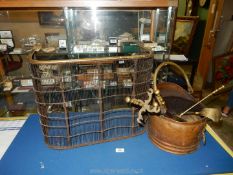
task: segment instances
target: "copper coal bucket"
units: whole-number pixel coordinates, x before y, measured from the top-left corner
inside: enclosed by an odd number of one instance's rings
[[[178,65],[171,62],[165,62],[160,64],[156,70],[154,76],[154,90],[155,92],[159,90],[160,94],[164,101],[167,109],[167,111],[164,117],[156,114],[149,117],[148,126],[148,133],[149,137],[153,144],[166,151],[177,154],[183,154],[190,153],[194,151],[198,148],[200,141],[204,134],[206,122],[205,118],[201,118],[200,116],[187,115],[183,115],[182,119],[187,120],[182,122],[176,120],[170,116],[167,116],[168,114],[173,116],[182,112],[189,107],[195,103],[195,99],[191,94],[193,91],[188,79],[182,68],[181,69]],[[168,65],[176,67],[182,73],[185,78],[188,88],[188,92],[178,85],[174,83],[164,82],[157,85],[157,76],[159,71],[162,67]],[[196,111],[200,111],[204,107],[200,105],[191,110]],[[187,121],[188,117],[191,119]]]
[[[201,140],[205,126],[205,120],[201,119],[197,121],[191,122],[179,122],[174,120],[170,118],[157,116],[158,115],[153,115],[153,116],[149,118],[148,127],[148,135],[153,144],[166,151],[177,154],[183,154],[190,153],[194,151],[198,148],[200,140]]]
[[[185,73],[181,67],[174,63],[170,62],[165,62],[160,64],[155,71],[154,78],[154,90],[155,94],[160,94],[163,102],[162,106],[166,107],[166,114],[162,115],[155,114],[150,116],[148,120],[148,133],[149,137],[153,144],[166,151],[177,154],[183,154],[190,153],[194,151],[198,148],[201,138],[204,136],[204,132],[206,124],[206,119],[196,115],[182,115],[182,121],[178,121],[173,117],[178,114],[179,114],[195,103],[195,99],[191,94],[193,90]],[[178,85],[174,83],[164,82],[157,85],[157,76],[161,68],[168,65],[172,66],[176,68],[181,72],[185,79],[188,87],[188,92]],[[192,109],[194,111],[200,111],[204,106],[200,105]]]
[[[135,105],[143,107],[139,110],[137,122],[142,123],[146,120],[144,114],[149,112],[149,117],[147,118],[148,132],[149,137],[153,144],[166,151],[177,154],[186,154],[195,151],[198,147],[201,139],[204,138],[204,133],[206,122],[206,118],[196,114],[195,111],[200,111],[203,109],[203,105],[197,105],[185,115],[179,115],[191,106],[195,104],[196,102],[193,96],[191,95],[193,91],[186,74],[184,73],[183,69],[176,64],[172,62],[164,62],[159,65],[155,71],[154,78],[154,89],[149,89],[148,94],[149,98],[143,102],[143,101],[135,99],[127,98],[126,97],[126,101]],[[168,82],[164,82],[157,84],[157,76],[161,68],[168,65],[173,66],[181,72],[185,79],[187,84],[188,92],[180,86],[174,83]]]

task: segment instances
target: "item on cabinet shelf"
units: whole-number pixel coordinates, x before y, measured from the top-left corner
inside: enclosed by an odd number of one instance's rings
[[[132,87],[132,80],[130,79],[123,79],[123,86],[126,87]]]
[[[21,86],[21,79],[16,78],[12,78],[12,82],[14,88],[15,87]]]
[[[32,86],[33,86],[33,82],[32,79],[20,79],[20,85],[24,87],[27,86],[25,87]]]
[[[41,84],[44,85],[54,85],[56,83],[55,78],[57,78],[58,80],[59,77],[53,74],[55,73],[52,73],[58,71],[58,66],[56,65],[39,65],[39,69],[41,72]]]
[[[165,51],[166,51],[166,48],[162,46],[159,45],[157,46],[153,48],[152,47],[152,51],[158,52]]]
[[[149,43],[143,43],[143,47],[144,47],[153,51],[157,52],[162,51],[167,51],[164,49],[166,48],[162,46],[157,44],[158,43],[152,42],[154,43],[151,42],[147,42]]]
[[[47,78],[43,78],[43,74],[42,76],[41,85],[54,85],[55,83],[55,79]]]
[[[123,84],[124,85],[128,83],[126,82],[130,82],[127,80],[131,80],[130,72],[130,68],[118,68],[116,69],[118,81],[119,84]]]
[[[105,47],[109,44],[104,40],[96,39],[92,41],[81,41],[73,47],[73,52],[76,53],[104,53],[105,51]]]
[[[91,81],[91,80],[93,77],[93,75],[89,75],[85,73],[86,74],[82,73],[84,74],[78,74],[76,75],[76,79],[79,81]]]
[[[73,49],[73,52],[76,53],[83,53],[84,51],[84,46],[82,45],[83,46],[79,45],[75,45]]]
[[[25,52],[32,51],[34,48],[35,47],[38,45],[38,47],[41,46],[41,42],[39,37],[37,35],[33,35],[31,36],[30,36],[26,38],[22,38],[20,41],[21,42],[22,48]]]
[[[56,49],[53,47],[49,47],[45,48],[42,48],[42,51],[46,53],[51,53],[55,51]]]
[[[141,50],[140,49],[139,45],[135,42],[121,42],[122,48],[122,52],[125,53],[137,53]]]
[[[5,39],[9,38],[13,38],[13,36],[12,31],[8,30],[0,30],[0,38],[7,38]]]
[[[50,70],[58,70],[59,66],[54,64],[55,65],[39,65],[39,70],[43,72],[48,72]]]
[[[151,24],[151,19],[143,18],[141,18],[139,19],[140,23],[140,41],[150,41],[150,35],[148,34],[144,34],[144,25],[147,24]]]
[[[11,92],[12,93],[22,93],[29,92],[33,90],[32,86],[17,86],[19,87],[15,87]]]
[[[7,79],[4,83],[4,87],[3,91],[7,92],[5,91],[11,91],[13,87],[12,81],[8,80]]]
[[[134,39],[133,35],[129,33],[126,32],[122,34],[118,37],[118,42],[119,40],[118,44],[121,44],[119,43],[126,41],[124,42],[129,41],[133,41]]]
[[[15,45],[13,39],[0,39],[0,44],[6,44],[7,46],[8,51],[12,51],[14,49]]]
[[[118,51],[118,47],[116,46],[110,46],[112,47],[108,47],[109,54],[110,53],[117,53]]]
[[[12,52],[8,53],[11,54],[22,54],[23,53],[23,49],[21,48],[14,48]]]
[[[28,43],[25,43],[29,46],[33,46],[37,44],[38,38],[37,36],[34,36],[26,38],[28,39]]]
[[[52,33],[49,32],[44,34],[45,36],[45,43],[46,47],[53,47],[58,48],[59,46],[59,40],[64,40],[65,37],[67,37],[57,32]]]
[[[98,80],[93,80],[91,81],[83,81],[83,87],[86,89],[98,89],[99,85],[99,84],[103,84],[98,82],[100,81]],[[103,87],[102,85],[101,88]]]
[[[157,47],[159,45],[155,42],[144,42],[143,45],[143,47],[150,49]]]
[[[128,67],[124,68],[117,68],[116,70],[118,75],[128,75],[130,72],[130,68]]]
[[[61,40],[57,41],[59,42],[59,49],[66,49],[67,47],[66,40]]]
[[[109,45],[112,46],[117,46],[118,42],[118,41],[117,37],[109,37]]]
[[[106,80],[110,80],[114,79],[114,74],[112,73],[104,73],[104,77],[102,77]]]
[[[157,42],[159,43],[157,44],[164,44],[166,41],[166,34],[164,33],[160,33],[158,36]]]
[[[0,44],[0,52],[6,52],[7,50],[7,44]]]
[[[140,41],[145,42],[150,41],[150,35],[148,34],[144,34],[140,36]]]
[[[32,49],[34,50],[32,51],[38,52],[42,49],[42,45],[38,43],[39,44],[34,45]]]
[[[109,84],[109,86],[117,86],[117,81],[110,81]]]
[[[63,72],[63,76],[61,78],[62,83],[63,82],[70,83],[72,80],[71,71],[69,70],[64,70]]]
[[[87,69],[87,73],[89,74],[98,75],[99,74],[99,70],[97,69],[91,68],[93,69],[88,68],[90,69]]]
[[[105,49],[105,47],[103,46],[85,45],[75,45],[73,49],[73,52],[76,53],[104,53]]]
[[[88,88],[94,88],[98,87],[99,83],[103,85],[101,86],[104,88],[106,84],[106,81],[100,81],[100,79],[109,80],[115,79],[114,78],[114,74],[111,69],[107,69],[105,68],[102,73],[101,72],[100,74],[98,69],[87,69],[87,73],[82,74],[78,74],[77,76],[77,80],[82,81],[83,81],[83,87]]]

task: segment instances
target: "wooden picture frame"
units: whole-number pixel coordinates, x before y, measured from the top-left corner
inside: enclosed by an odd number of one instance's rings
[[[183,17],[177,17],[176,22],[174,35],[172,47],[172,54],[179,54],[187,56],[189,52],[191,44],[192,44],[193,37],[195,33],[197,25],[199,18],[198,16],[187,16]]]
[[[62,26],[60,27],[64,26],[65,23],[64,14],[62,10],[58,11],[60,10],[57,10],[53,11],[39,11],[38,14],[39,23],[40,25],[51,26]]]

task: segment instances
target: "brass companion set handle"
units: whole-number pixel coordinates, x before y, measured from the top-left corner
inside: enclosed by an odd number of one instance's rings
[[[144,122],[142,114],[146,112],[156,113],[160,113],[160,107],[157,102],[154,101],[152,102],[153,99],[152,96],[153,98],[153,89],[149,89],[147,93],[148,95],[148,99],[144,101],[143,101],[139,99],[131,99],[130,97],[126,97],[126,99],[125,99],[127,103],[130,103],[141,107],[141,108],[138,113],[138,116],[137,121],[139,124],[143,124]],[[150,104],[152,103],[152,105]]]
[[[143,101],[139,99],[131,99],[130,97],[126,97],[126,99],[125,99],[127,103],[130,103],[141,107],[141,109],[139,111],[137,121],[140,124],[142,124],[144,120],[143,119],[142,113],[148,112],[162,115],[167,113],[167,108],[164,100],[160,94],[160,92],[158,88],[157,87],[157,76],[161,68],[165,66],[170,65],[175,67],[179,70],[180,70],[184,77],[187,83],[188,89],[191,94],[193,91],[187,76],[181,67],[176,64],[172,62],[162,62],[156,69],[154,75],[153,84],[154,82],[154,87],[153,89],[149,89],[147,93],[148,95],[148,99],[144,101]],[[155,95],[155,100],[156,98],[157,102],[153,99],[153,94]]]
[[[180,117],[192,109],[199,104],[205,100],[219,91],[225,88],[225,87],[223,84],[222,86],[212,92],[204,98],[193,105],[179,115],[179,117]]]

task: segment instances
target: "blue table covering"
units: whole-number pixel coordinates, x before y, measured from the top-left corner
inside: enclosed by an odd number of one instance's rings
[[[187,175],[190,174],[208,174],[233,172],[233,159],[207,132],[206,136],[207,142],[205,146],[202,143],[198,150],[193,153],[186,155],[175,155],[161,150],[153,145],[148,138],[146,133],[142,135],[127,139],[83,147],[67,150],[54,150],[47,147],[43,140],[42,132],[40,127],[38,115],[31,115],[22,128],[0,162],[0,175],[64,175],[85,175],[92,174],[97,175],[128,174],[151,175],[164,174],[162,175],[171,174]],[[116,152],[116,148],[124,148],[124,152]]]

